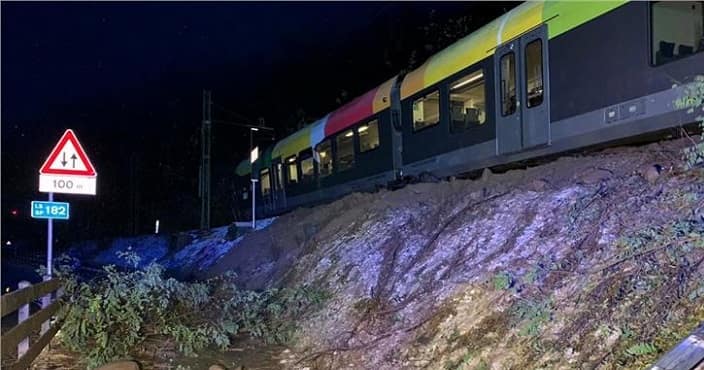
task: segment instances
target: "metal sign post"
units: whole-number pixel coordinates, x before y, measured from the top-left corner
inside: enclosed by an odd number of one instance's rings
[[[50,279],[52,277],[53,245],[53,219],[49,218],[47,221],[47,275]],[[48,201],[53,203],[53,193],[48,193]]]
[[[53,219],[68,220],[70,207],[69,203],[63,202],[53,202],[53,193],[48,193],[48,201],[31,201],[31,217],[37,219],[47,219],[47,273],[46,278],[50,279],[52,275],[53,243]]]

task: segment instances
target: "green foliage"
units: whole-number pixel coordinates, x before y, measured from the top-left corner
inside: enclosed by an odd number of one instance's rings
[[[635,332],[627,325],[622,328],[621,329],[621,334],[620,336],[624,339],[631,339],[635,337]]]
[[[535,283],[538,279],[540,270],[536,265],[526,272],[527,273],[523,276],[523,280],[525,284],[531,284]]]
[[[482,359],[477,366],[476,368],[475,366],[475,370],[489,370],[490,368],[489,364],[483,359]]]
[[[495,275],[493,279],[493,285],[496,290],[506,290],[510,288],[514,285],[514,280],[512,276],[509,272],[500,272]]]
[[[616,244],[621,250],[621,257],[625,258],[662,248],[666,249],[667,255],[672,263],[677,263],[694,249],[704,248],[704,225],[700,222],[685,220],[683,221],[677,221],[663,226],[651,227],[638,231],[631,235],[623,237],[617,240]]]
[[[515,308],[513,314],[518,321],[523,322],[523,324],[519,332],[520,335],[525,336],[536,336],[540,334],[541,327],[552,319],[553,304],[551,299],[546,299],[542,300],[522,300]]]
[[[677,109],[681,109],[688,108],[687,114],[700,114],[694,118],[698,123],[700,130],[704,131],[704,105],[704,75],[699,75],[695,77],[693,82],[685,86],[685,92],[683,96],[675,100],[674,105]],[[683,150],[684,160],[684,165],[685,169],[690,169],[704,163],[704,135],[701,135],[699,141],[693,141],[691,146]]]
[[[704,281],[700,281],[698,286],[697,286],[688,294],[688,298],[691,302],[698,299],[704,297]]]
[[[539,259],[539,261],[530,267],[522,277],[522,282],[527,285],[533,284],[545,279],[551,271],[563,270],[568,267],[564,262],[557,260],[550,256],[544,256]]]
[[[635,357],[642,356],[658,352],[658,350],[656,346],[650,343],[639,343],[634,345],[633,345],[626,349],[625,352],[627,354]]]
[[[88,367],[93,368],[111,360],[127,357],[142,344],[147,337],[154,336],[167,337],[184,355],[193,356],[205,347],[214,345],[224,350],[230,343],[230,337],[241,332],[262,338],[268,342],[284,343],[292,339],[295,328],[295,319],[310,310],[318,307],[328,297],[325,293],[305,287],[294,289],[272,289],[261,292],[239,290],[232,282],[234,275],[230,274],[202,282],[183,282],[164,277],[164,267],[152,264],[141,270],[120,271],[111,265],[103,268],[106,275],[89,282],[78,282],[69,268],[57,268],[58,274],[66,282],[64,299],[69,300],[60,339],[71,350],[79,353]],[[130,251],[119,254],[133,266],[139,265],[139,257]]]
[[[460,339],[461,335],[460,331],[456,328],[454,328],[450,336],[448,337],[448,341],[449,343],[453,343],[459,339]]]
[[[458,370],[463,368],[472,361],[473,357],[472,353],[470,352],[466,352],[460,359],[456,361],[448,360],[445,364],[444,369],[449,370]]]

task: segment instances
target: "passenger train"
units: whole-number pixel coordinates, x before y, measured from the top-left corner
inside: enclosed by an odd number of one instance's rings
[[[250,178],[256,179],[257,218],[279,214],[297,207],[322,203],[352,192],[373,190],[404,178],[428,174],[445,177],[657,132],[693,121],[693,117],[673,107],[673,101],[683,94],[683,83],[704,72],[704,10],[702,1],[663,2],[565,1],[531,2],[522,4],[431,57],[422,66],[403,76],[399,75],[271,146],[253,163],[242,161],[235,170],[238,205],[242,217],[251,217]]]

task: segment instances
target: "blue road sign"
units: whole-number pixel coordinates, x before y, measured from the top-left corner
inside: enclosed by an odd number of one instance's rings
[[[69,220],[69,203],[63,202],[35,201],[31,201],[31,217],[41,219],[56,219]]]

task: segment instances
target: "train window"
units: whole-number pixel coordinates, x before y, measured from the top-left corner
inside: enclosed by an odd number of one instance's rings
[[[295,155],[290,157],[286,159],[287,175],[287,183],[291,184],[299,182],[298,181],[298,173],[296,160],[296,156]]]
[[[336,141],[337,147],[336,165],[339,171],[343,171],[350,168],[354,166],[354,160],[355,162],[354,154],[354,130],[348,130],[337,135]]]
[[[703,2],[699,1],[664,1],[651,4],[652,40],[652,64],[661,65],[693,54],[704,50],[704,21]]]
[[[319,164],[318,168],[319,176],[324,177],[332,174],[333,170],[332,142],[329,139],[324,141],[317,145],[316,150],[317,155]]]
[[[262,169],[260,172],[260,177],[261,191],[262,195],[267,195],[270,193],[271,189],[271,185],[269,171],[268,169]]]
[[[378,121],[374,120],[365,124],[364,124],[357,128],[357,132],[359,137],[360,152],[365,152],[373,150],[379,146],[379,142]]]
[[[526,87],[526,99],[528,108],[539,106],[543,101],[543,91],[542,40],[536,39],[526,45],[525,49]]]
[[[435,91],[413,101],[412,109],[413,119],[413,130],[416,131],[439,123],[439,91]]]
[[[278,163],[276,167],[277,167],[276,179],[277,183],[277,189],[283,189],[283,172],[282,167],[283,167],[281,163]]]
[[[516,79],[515,68],[516,64],[515,59],[515,54],[511,52],[501,56],[500,66],[501,86],[501,98],[502,116],[512,115],[516,110]]]
[[[469,74],[453,82],[450,87],[450,98],[451,120],[450,130],[454,133],[462,132],[474,126],[483,124],[486,120],[485,80],[484,79],[483,71],[481,70]]]
[[[314,162],[311,149],[306,150],[300,153],[301,178],[301,183],[308,182],[312,182],[314,177]]]

